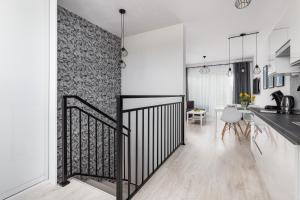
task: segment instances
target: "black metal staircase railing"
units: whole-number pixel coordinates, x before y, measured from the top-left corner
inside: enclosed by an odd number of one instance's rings
[[[162,165],[175,151],[179,146],[184,144],[184,95],[122,95],[117,97],[117,161],[116,165],[117,185],[117,200],[131,199]],[[155,98],[165,99],[170,98],[181,98],[175,102],[129,109],[124,109],[124,100],[128,101],[130,99],[152,99]],[[125,142],[121,134],[123,131],[123,123],[131,130]],[[125,177],[128,182],[127,188],[125,189],[123,177]],[[124,189],[128,194],[124,195]],[[134,188],[130,187],[131,184],[135,186]]]
[[[62,180],[61,185],[65,185],[69,183],[68,178],[78,175],[115,180],[116,178],[115,162],[116,158],[116,120],[111,117],[86,101],[77,96],[71,95],[67,96],[63,96],[62,105]],[[125,142],[127,136],[126,132],[121,134]],[[129,130],[125,127],[123,128],[129,132]]]
[[[176,150],[179,146],[184,144],[184,95],[125,95],[117,96],[117,121],[86,101],[77,96],[71,95],[63,96],[62,107],[62,179],[61,186],[69,184],[68,178],[75,176],[82,176],[106,179],[110,180],[116,184],[116,200],[131,199],[163,164]],[[166,103],[155,105],[141,107],[136,107],[129,109],[124,109],[124,101],[135,99],[144,99],[148,100],[162,98]]]

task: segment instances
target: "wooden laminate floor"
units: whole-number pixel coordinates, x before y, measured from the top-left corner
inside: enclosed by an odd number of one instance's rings
[[[270,200],[269,196],[261,180],[255,165],[255,161],[251,154],[249,141],[242,137],[241,143],[234,137],[234,133],[226,134],[223,142],[220,137],[220,132],[216,135],[214,132],[214,122],[209,122],[201,128],[199,124],[188,124],[186,134],[186,145],[179,148],[159,170],[154,175],[134,197],[133,200]],[[112,200],[116,198],[91,186],[76,180],[72,180],[69,186],[62,188],[58,186],[42,185],[36,187],[18,195],[10,200]]]
[[[135,196],[133,200],[269,200],[270,198],[255,166],[255,162],[250,151],[250,142],[243,136],[240,144],[234,136],[234,131],[225,134],[224,143],[220,137],[221,130],[216,135],[214,132],[214,123],[211,122],[201,127],[195,124],[189,124],[187,130],[187,137],[186,145],[173,154],[170,158],[145,185]]]

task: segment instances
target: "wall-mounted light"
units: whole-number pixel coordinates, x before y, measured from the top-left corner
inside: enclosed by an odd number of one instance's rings
[[[126,10],[124,9],[120,9],[119,12],[121,15],[121,55],[122,57],[126,57],[128,55],[128,51],[126,49],[124,45],[124,28],[125,30],[124,15],[126,14]],[[126,67],[126,63],[122,60],[120,60],[119,65],[120,63],[120,67],[124,69]]]

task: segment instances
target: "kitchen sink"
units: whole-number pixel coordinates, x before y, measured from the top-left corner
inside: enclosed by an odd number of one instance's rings
[[[291,122],[294,124],[300,126],[300,122]]]

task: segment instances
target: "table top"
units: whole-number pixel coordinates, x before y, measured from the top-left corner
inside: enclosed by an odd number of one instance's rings
[[[249,108],[254,107],[256,106],[250,106],[246,109],[243,108],[239,105],[237,105],[237,110],[238,108],[239,112],[244,113],[252,113],[251,109],[250,111]],[[225,106],[218,106],[215,108],[215,112],[222,112],[225,108]]]
[[[192,110],[187,112],[189,114],[202,114],[207,112],[204,110]]]

